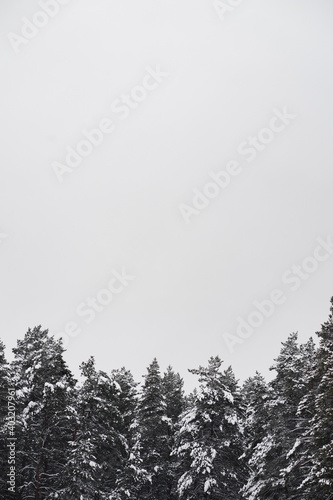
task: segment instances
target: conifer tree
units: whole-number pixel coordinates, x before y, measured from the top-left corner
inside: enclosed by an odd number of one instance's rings
[[[56,491],[66,460],[66,454],[72,434],[73,424],[72,404],[75,381],[63,358],[64,350],[61,343],[48,335],[48,331],[37,326],[33,330],[29,329],[23,340],[18,340],[17,347],[13,349],[15,358],[11,366],[12,378],[16,386],[17,404],[17,466],[18,498],[25,499],[43,500]]]
[[[270,384],[270,396],[268,400],[268,405],[264,410],[269,412],[264,417],[267,423],[263,422],[263,437],[255,446],[249,462],[251,469],[250,477],[243,491],[246,497],[252,500],[274,499],[285,500],[290,499],[296,490],[297,476],[290,474],[290,453],[296,441],[302,432],[298,425],[297,413],[300,402],[305,395],[307,390],[306,375],[309,369],[309,359],[303,355],[307,348],[298,345],[298,336],[296,332],[288,337],[287,341],[282,343],[282,347],[280,353],[271,369],[276,371],[276,376]]]
[[[257,371],[254,376],[249,378],[245,381],[242,389],[242,393],[244,398],[245,412],[245,432],[246,442],[254,449],[264,436],[269,416],[268,408],[268,404],[270,396],[270,391],[264,377]]]
[[[317,334],[319,338],[319,347],[316,354],[316,359],[312,383],[312,397],[309,402],[313,404],[313,415],[310,421],[309,430],[306,436],[308,439],[308,445],[307,456],[310,466],[307,477],[305,478],[301,487],[303,493],[308,498],[319,498],[323,500],[331,500],[333,497],[333,297],[331,300],[331,308],[328,321],[323,324],[321,330]]]
[[[270,391],[264,377],[256,371],[255,376],[249,378],[245,381],[242,389],[242,393],[244,398],[245,410],[244,437],[245,450],[244,455],[245,462],[249,465],[249,478],[243,490],[245,496],[251,498],[255,498],[256,491],[260,490],[265,479],[261,468],[256,467],[261,458],[261,446],[264,441],[269,420],[269,407]]]
[[[123,436],[124,436],[130,444],[133,438],[132,434],[132,426],[135,420],[136,416],[138,401],[137,388],[138,384],[134,380],[133,376],[130,371],[124,367],[120,369],[113,369],[111,373],[111,379],[118,389],[117,396],[118,394],[117,407],[121,417],[119,424],[119,430]]]
[[[303,397],[300,399],[296,413],[295,420],[295,428],[293,434],[293,438],[290,442],[289,446],[291,447],[286,454],[287,464],[286,468],[281,470],[281,476],[289,483],[289,496],[294,500],[304,500],[304,493],[302,485],[308,481],[309,473],[311,468],[309,458],[309,435],[311,431],[311,420],[314,414],[314,380],[315,358],[316,350],[312,337],[306,344],[300,345],[300,357],[303,367],[303,375],[301,380]]]
[[[112,371],[112,378],[118,385],[120,389],[118,406],[122,419],[119,429],[124,437],[126,443],[125,452],[122,465],[118,472],[115,487],[110,497],[110,500],[126,500],[131,499],[136,500],[140,500],[141,491],[150,484],[150,477],[147,471],[144,469],[140,451],[140,438],[137,414],[138,405],[137,394],[137,384],[134,380],[132,374],[124,368]]]
[[[144,377],[144,382],[141,393],[138,410],[139,437],[140,441],[140,449],[143,467],[148,473],[150,478],[150,482],[144,484],[140,494],[140,500],[148,499],[153,500],[157,499],[162,500],[168,500],[168,477],[167,473],[169,457],[168,440],[168,423],[166,415],[166,404],[163,392],[163,386],[158,363],[156,357],[147,369],[147,373]]]
[[[166,408],[166,422],[168,426],[168,435],[167,444],[169,457],[166,466],[166,476],[168,495],[168,500],[177,500],[177,495],[176,491],[177,485],[176,477],[177,471],[177,460],[176,456],[171,454],[175,445],[175,434],[179,418],[185,407],[183,384],[183,381],[179,374],[174,372],[171,366],[168,366],[166,371],[162,379],[162,387]]]
[[[190,372],[199,376],[200,387],[192,408],[187,408],[181,417],[179,430],[176,437],[176,446],[174,452],[178,458],[182,474],[178,482],[178,493],[181,500],[204,499],[218,500],[222,498],[240,500],[241,496],[240,492],[245,476],[245,467],[240,457],[243,453],[242,436],[242,410],[241,399],[233,372],[229,369],[222,373],[220,369],[222,362],[218,356],[209,360],[207,368],[200,367],[196,370],[189,370]]]
[[[75,498],[82,500],[100,500],[108,497],[115,490],[118,472],[123,468],[123,458],[126,452],[127,444],[125,437],[121,434],[122,426],[122,417],[118,406],[121,387],[110,377],[105,372],[96,370],[94,358],[92,356],[87,362],[81,364],[82,375],[85,379],[79,391],[77,410],[78,420],[66,466],[66,472],[63,477],[63,482],[58,499]]]
[[[170,420],[173,426],[175,425],[184,409],[184,388],[183,390],[184,383],[179,373],[175,373],[171,366],[168,366],[166,372],[163,377],[162,382],[162,387],[165,400],[166,408],[166,415]]]

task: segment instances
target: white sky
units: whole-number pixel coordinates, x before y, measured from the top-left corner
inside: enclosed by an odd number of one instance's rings
[[[31,20],[40,7],[36,0],[2,0],[0,5],[1,195],[0,233],[9,235],[0,241],[1,311],[0,336],[10,350],[29,328],[40,324],[52,333],[61,332],[68,321],[76,321],[83,331],[68,344],[66,358],[75,374],[81,361],[94,354],[99,368],[107,371],[125,364],[138,380],[155,355],[164,370],[169,363],[185,377],[189,389],[194,382],[186,370],[206,363],[209,356],[219,354],[241,380],[259,370],[265,374],[289,333],[298,330],[303,342],[327,319],[333,280],[332,256],[293,294],[281,282],[281,274],[313,253],[317,238],[332,235],[332,104],[333,4],[327,0],[298,0],[246,1],[220,20],[210,0],[72,0],[16,54],[7,39],[8,32],[20,33],[24,16]],[[254,310],[253,301],[266,299],[273,288],[283,288],[288,300],[231,355],[222,337],[225,332],[234,333],[238,315],[245,317]],[[201,190],[209,180],[209,171],[225,169],[228,160],[242,160],[243,172],[186,226],[178,204],[191,202],[194,187]],[[104,117],[113,118],[116,129],[60,184],[52,169],[52,161],[64,162],[66,146],[74,147],[83,138],[82,130],[95,128]],[[76,307],[89,296],[95,296],[110,281],[112,269],[124,269],[137,278],[89,325],[75,314]],[[123,122],[110,111],[111,102],[141,83],[148,67],[158,66],[170,75]],[[297,116],[250,164],[236,152],[239,144],[268,125],[275,108],[284,109]]]

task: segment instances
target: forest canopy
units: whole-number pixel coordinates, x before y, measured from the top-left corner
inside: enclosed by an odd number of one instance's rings
[[[137,384],[128,368],[112,369],[107,373],[97,369],[93,356],[81,365],[82,382],[78,384],[64,359],[63,344],[39,326],[28,330],[23,339],[17,341],[12,364],[6,361],[4,344],[0,341],[0,471],[0,495],[4,499],[107,500],[256,500],[329,500],[333,498],[333,298],[330,315],[317,334],[318,346],[311,339],[303,344],[299,344],[297,332],[288,336],[272,366],[274,377],[269,383],[258,371],[240,386],[231,367],[225,367],[219,356],[209,358],[207,366],[189,370],[198,380],[198,387],[190,394],[185,396],[182,377],[169,366],[162,375],[156,358],[150,363],[141,385]]]

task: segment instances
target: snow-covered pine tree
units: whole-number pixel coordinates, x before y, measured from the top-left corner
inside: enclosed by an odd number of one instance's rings
[[[76,425],[80,427],[74,431],[73,439],[69,444],[67,452],[67,461],[61,479],[58,483],[58,487],[56,491],[48,497],[49,499],[64,500],[70,499],[89,500],[98,500],[102,498],[99,487],[100,483],[99,479],[100,469],[97,463],[97,458],[95,452],[95,438],[84,415],[77,417]]]
[[[165,400],[166,408],[166,415],[170,420],[173,426],[175,425],[184,409],[184,390],[183,388],[184,384],[183,380],[180,376],[179,373],[175,373],[172,367],[168,366],[166,371],[162,379],[162,384],[163,392]]]
[[[166,415],[166,406],[159,366],[156,357],[147,369],[147,373],[144,377],[144,381],[139,402],[138,413],[138,422],[139,426],[138,430],[140,442],[140,449],[143,467],[149,475],[150,479],[149,483],[145,482],[140,492],[140,500],[168,500],[168,475],[167,473],[169,460],[168,437],[168,421]]]
[[[250,447],[246,453],[251,452],[260,441],[261,441],[265,434],[265,429],[267,426],[269,416],[268,407],[268,403],[270,396],[270,391],[264,377],[257,371],[254,376],[247,379],[244,383],[242,388],[242,392],[244,400],[245,410],[245,441]]]
[[[305,500],[304,493],[302,486],[307,481],[311,467],[309,459],[309,436],[311,429],[311,420],[314,414],[314,374],[316,349],[312,337],[308,342],[300,345],[300,357],[302,364],[302,370],[303,374],[301,382],[301,391],[304,395],[300,400],[296,413],[294,436],[290,444],[291,448],[286,454],[287,462],[287,467],[281,471],[281,476],[289,483],[289,495],[292,500]]]
[[[84,500],[95,500],[100,497],[98,492],[100,467],[97,463],[96,452],[96,439],[94,425],[91,421],[90,408],[87,408],[87,400],[85,383],[78,390],[75,405],[75,413],[76,417],[72,432],[72,438],[67,451],[67,459],[66,463],[57,492],[51,497],[60,500],[65,500],[69,498]],[[87,363],[81,365],[81,372],[87,379],[95,375],[94,361],[92,357]]]
[[[81,364],[81,371],[85,380],[80,388],[77,407],[78,422],[74,434],[66,466],[66,471],[63,476],[62,486],[56,498],[63,500],[70,498],[76,498],[82,500],[103,500],[109,498],[115,490],[118,472],[122,469],[127,448],[126,438],[121,434],[122,418],[118,406],[121,389],[118,383],[104,372],[96,370],[94,358],[92,357],[86,362]]]
[[[333,497],[333,297],[331,300],[331,308],[328,321],[323,324],[321,330],[317,334],[319,338],[319,347],[316,354],[316,359],[313,378],[312,398],[310,398],[310,403],[313,403],[313,418],[310,420],[309,431],[306,435],[308,447],[307,452],[307,456],[310,467],[307,478],[304,479],[302,486],[302,493],[307,500],[317,498],[323,500],[331,500]]]
[[[219,357],[213,357],[209,359],[207,368],[200,367],[196,370],[188,370],[199,377],[200,387],[195,396],[192,407],[188,407],[181,416],[179,429],[176,436],[176,444],[174,452],[180,463],[181,476],[178,482],[178,493],[180,499],[189,500],[219,500],[223,498],[230,500],[241,500],[240,490],[244,484],[246,469],[240,457],[243,453],[242,432],[242,423],[243,417],[241,399],[233,372],[230,368],[222,373],[221,368],[222,362]]]
[[[137,394],[137,384],[134,380],[130,371],[123,368],[121,369],[112,371],[112,378],[119,386],[121,390],[119,394],[118,403],[118,408],[122,417],[119,429],[126,442],[125,456],[123,458],[123,462],[117,473],[117,477],[115,487],[110,497],[110,500],[140,500],[140,493],[145,485],[149,485],[150,481],[150,477],[146,470],[144,469],[140,453],[140,442],[139,427],[137,417],[137,409],[138,405]]]
[[[123,464],[117,475],[117,479],[115,487],[108,500],[140,500],[144,497],[142,492],[150,489],[151,483],[151,476],[144,467],[142,458],[141,457],[141,445],[138,421],[136,419],[131,426],[132,438],[131,443],[128,448]]]
[[[9,400],[9,387],[11,387],[9,381],[9,367],[5,355],[5,347],[2,341],[0,339],[0,472],[1,470],[0,479],[0,498],[6,500],[14,497],[13,493],[9,492],[8,489],[9,484],[7,484],[10,464],[8,464],[9,454],[7,445],[8,443],[9,431],[15,432],[15,418],[11,414],[9,420],[9,409],[13,414],[15,411],[15,396],[13,398],[13,402]]]
[[[271,369],[276,371],[276,376],[269,385],[271,395],[269,399],[267,423],[264,427],[264,436],[254,449],[249,463],[252,471],[248,482],[244,490],[245,497],[251,500],[290,500],[296,488],[297,478],[290,474],[290,453],[302,431],[298,427],[297,409],[307,390],[306,375],[309,369],[308,359],[304,357],[304,349],[299,346],[297,333],[293,333],[288,337],[287,341],[282,343],[282,347],[280,353]]]
[[[245,410],[244,439],[245,446],[244,459],[249,466],[249,477],[246,485],[243,491],[247,498],[251,498],[251,494],[255,499],[255,491],[260,490],[265,479],[261,469],[257,467],[258,457],[260,462],[261,447],[266,437],[266,432],[269,420],[269,410],[268,405],[270,397],[270,390],[264,378],[260,373],[256,372],[254,376],[247,379],[244,383],[242,388],[242,392],[244,400]]]
[[[73,413],[72,409],[75,381],[63,358],[64,350],[61,341],[49,336],[47,330],[43,330],[38,325],[33,330],[29,329],[23,340],[18,340],[17,347],[13,349],[15,357],[11,365],[12,377],[16,387],[17,425],[17,479],[18,491],[17,498],[24,500],[43,500],[57,491],[58,484],[66,462],[66,455],[73,430]]]
[[[111,379],[118,387],[117,407],[121,417],[119,424],[119,430],[123,436],[127,439],[128,443],[131,443],[132,437],[132,426],[136,416],[138,401],[137,388],[138,384],[134,380],[132,373],[124,367],[120,369],[113,369],[111,373]]]
[[[168,442],[169,458],[166,470],[166,474],[168,493],[168,500],[177,500],[178,496],[176,492],[177,484],[177,457],[171,454],[175,444],[175,433],[177,424],[180,416],[184,409],[185,405],[183,385],[184,385],[183,381],[179,374],[180,373],[175,373],[171,366],[168,366],[166,371],[162,379],[162,386],[166,407],[166,421],[168,425]]]

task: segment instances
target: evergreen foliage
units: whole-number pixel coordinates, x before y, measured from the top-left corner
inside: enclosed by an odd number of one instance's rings
[[[39,326],[29,330],[22,340],[18,340],[12,363],[7,363],[4,345],[0,340],[0,498],[26,500],[294,500],[333,500],[333,298],[330,316],[317,334],[319,341],[318,349],[311,338],[306,344],[299,344],[297,333],[292,333],[283,344],[272,368],[276,376],[269,383],[257,372],[240,387],[231,368],[224,369],[219,356],[210,358],[207,366],[189,371],[198,378],[199,386],[185,397],[182,378],[169,366],[162,376],[157,359],[151,362],[140,388],[126,368],[114,369],[107,373],[96,369],[94,357],[81,364],[82,380],[80,384],[75,380],[65,361],[62,343]],[[16,494],[8,490],[9,433],[14,432],[16,439]],[[8,417],[11,390],[14,394],[15,428]]]

